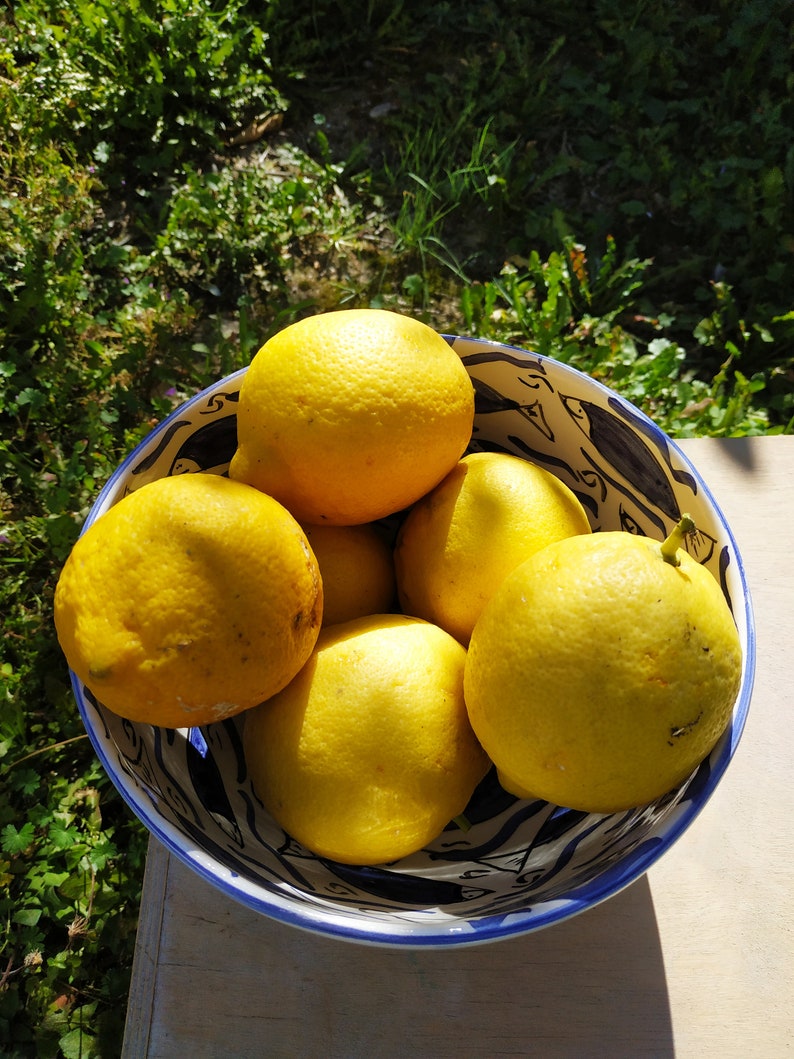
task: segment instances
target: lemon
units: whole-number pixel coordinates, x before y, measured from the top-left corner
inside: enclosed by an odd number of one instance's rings
[[[71,669],[109,709],[129,719],[167,728],[211,723],[249,708],[283,688],[311,654],[319,632],[322,612],[322,585],[316,560],[301,527],[279,503],[251,487],[211,474],[187,474],[154,481],[127,495],[92,524],[78,540],[63,567],[55,592],[55,622],[60,643]]]
[[[310,661],[283,691],[245,715],[244,748],[255,791],[266,808],[285,831],[317,855],[347,863],[372,864],[388,862],[413,853],[438,836],[450,820],[461,814],[489,763],[472,732],[463,700],[464,647],[435,625],[401,615],[375,615],[323,629]]]
[[[667,793],[689,776],[715,745],[729,723],[740,680],[742,657],[738,633],[729,608],[715,578],[685,552],[646,538],[622,532],[607,532],[569,538],[547,546],[509,574],[484,609],[471,637],[465,673],[465,696],[473,728],[496,765],[501,782],[510,792],[589,812],[610,812],[641,806]]]
[[[475,401],[472,384],[460,359],[443,338],[423,322],[381,309],[351,309],[325,313],[298,321],[274,335],[255,355],[241,385],[238,415],[238,446],[230,466],[230,477],[253,485],[281,501],[302,523],[339,525],[367,523],[403,509],[434,486],[459,459],[470,439]]]
[[[323,583],[324,602],[323,625],[337,624],[370,614],[389,612],[395,602],[395,580],[392,550],[377,527],[370,523],[351,526],[307,525],[303,527],[318,563]]]
[[[539,466],[509,454],[484,452],[464,456],[442,482],[411,509],[399,531],[395,552],[395,566],[399,598],[402,610],[440,625],[466,645],[484,605],[507,574],[547,543],[591,530],[585,511],[574,493],[554,475]]]

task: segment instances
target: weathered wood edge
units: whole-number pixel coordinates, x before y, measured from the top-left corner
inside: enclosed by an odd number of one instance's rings
[[[149,840],[142,893],[145,897],[145,906],[142,900],[128,1002],[123,1046],[121,1059],[144,1059],[148,1056],[158,968],[163,917],[170,862],[168,851],[153,835]]]

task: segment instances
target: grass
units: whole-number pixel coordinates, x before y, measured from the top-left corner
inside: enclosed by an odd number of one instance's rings
[[[716,0],[711,4],[591,0],[586,4],[398,2],[381,9],[371,2],[202,0],[63,0],[20,0],[0,13],[0,296],[0,525],[3,627],[0,712],[0,1051],[7,1056],[88,1057],[119,1054],[147,838],[100,770],[80,726],[50,621],[54,580],[99,489],[123,454],[184,397],[245,363],[269,334],[300,315],[340,306],[376,305],[413,313],[441,330],[514,342],[567,361],[615,386],[676,437],[780,433],[794,430],[794,316],[789,279],[794,251],[793,35],[786,0]]]

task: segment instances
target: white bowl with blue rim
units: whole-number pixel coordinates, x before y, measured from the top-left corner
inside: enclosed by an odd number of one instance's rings
[[[347,866],[315,856],[286,834],[261,807],[247,769],[241,736],[245,715],[201,728],[168,730],[122,720],[98,702],[72,673],[72,684],[82,719],[102,764],[131,809],[168,850],[228,897],[284,923],[353,942],[398,946],[439,947],[484,943],[550,926],[608,899],[645,873],[689,827],[714,792],[737,749],[749,709],[756,649],[751,604],[743,563],[731,530],[700,475],[677,445],[636,407],[587,375],[555,361],[503,344],[448,336],[467,368],[476,391],[476,413],[470,450],[502,450],[534,461],[558,475],[579,497],[595,530],[622,530],[663,539],[686,510],[699,528],[687,547],[717,578],[733,610],[744,654],[742,681],[729,728],[708,758],[675,790],[643,808],[607,815],[582,813],[538,801],[517,800],[503,791],[491,771],[476,791],[465,813],[472,827],[465,832],[453,823],[419,854],[379,867]],[[236,409],[244,368],[188,400],[159,425],[116,470],[89,513],[86,526],[129,491],[153,479],[182,472],[224,473],[236,446]]]

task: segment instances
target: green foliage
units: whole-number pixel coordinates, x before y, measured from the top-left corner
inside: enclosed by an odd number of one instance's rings
[[[289,269],[292,256],[324,255],[355,241],[360,212],[341,190],[338,182],[342,166],[319,164],[298,148],[284,148],[243,167],[226,167],[210,174],[187,168],[184,183],[174,189],[164,212],[164,222],[156,238],[153,264],[160,265],[171,282],[187,287],[194,283],[220,297],[225,290],[238,298],[246,292],[244,277],[255,277],[260,290],[276,287]]]
[[[142,843],[131,831],[131,823],[110,800],[108,816],[104,814],[109,785],[98,764],[89,761],[77,782],[59,774],[65,748],[55,747],[5,766],[0,804],[0,913],[4,926],[0,958],[0,1049],[4,1055],[73,1056],[84,1057],[116,1054],[123,1027],[125,999],[129,987],[130,959],[117,957],[130,950],[134,935],[142,865]],[[26,822],[20,823],[19,808],[25,808]]]
[[[424,272],[428,272],[428,259],[437,261],[465,282],[468,268],[442,237],[454,213],[454,223],[475,233],[472,217],[489,218],[500,209],[504,175],[513,153],[512,143],[496,151],[488,121],[472,141],[469,157],[458,165],[454,164],[455,148],[468,128],[468,113],[464,112],[451,123],[439,122],[415,129],[405,142],[393,169],[386,162],[385,173],[392,187],[403,187],[401,202],[392,222],[396,238],[396,251],[416,255]],[[476,238],[469,245],[464,237],[456,240],[461,253],[465,252],[469,265],[477,244]]]
[[[727,282],[744,318],[767,320],[790,310],[789,276],[794,245],[794,153],[789,132],[794,124],[792,28],[788,0],[718,2],[705,9],[691,3],[597,0],[586,6],[505,2],[487,5],[403,3],[392,17],[386,42],[374,7],[361,5],[340,59],[351,73],[368,46],[374,62],[400,69],[388,96],[395,103],[385,120],[390,133],[383,143],[382,193],[399,217],[421,188],[430,190],[415,212],[420,222],[431,221],[431,236],[471,279],[488,279],[504,260],[531,247],[545,256],[559,248],[559,214],[566,230],[587,246],[602,246],[609,235],[636,256],[654,260],[645,288],[659,304],[673,303],[675,324],[686,336],[712,302],[711,283]],[[486,128],[490,162],[494,174],[486,210],[458,212],[459,189],[437,175],[465,170]],[[769,346],[754,333],[745,354],[755,368],[770,357]],[[328,39],[316,39],[314,74],[322,78]],[[719,369],[708,349],[692,350],[707,373]],[[316,18],[330,18],[336,3],[310,4]],[[792,357],[791,333],[784,333],[780,360]],[[402,44],[396,57],[387,52],[397,38]]]
[[[267,57],[267,36],[256,20],[243,16],[244,0],[203,3],[192,0],[130,0],[122,4],[109,0],[79,0],[61,5],[55,18],[47,6],[34,2],[16,4],[14,19],[19,32],[14,49],[19,88],[37,108],[42,134],[56,140],[73,142],[83,155],[120,173],[125,170],[140,178],[169,171],[182,160],[214,150],[255,116],[282,108],[282,100],[273,85]]]
[[[146,837],[104,775],[82,730],[52,626],[52,594],[57,573],[99,488],[130,448],[181,400],[246,362],[268,334],[309,310],[371,304],[412,311],[438,328],[525,345],[590,372],[642,407],[674,436],[774,433],[794,430],[794,317],[789,278],[794,247],[794,188],[792,27],[786,0],[692,3],[598,0],[582,7],[507,0],[485,5],[324,0],[140,0],[119,4],[106,0],[19,0],[0,9],[0,603],[4,624],[0,656],[0,1054],[106,1058],[119,1053]]]
[[[564,237],[562,249],[543,261],[535,251],[527,259],[507,264],[493,280],[465,288],[460,295],[466,333],[524,346],[583,370],[627,397],[674,437],[709,436],[742,436],[777,433],[792,428],[792,394],[775,395],[775,385],[785,370],[775,367],[746,376],[737,365],[753,336],[743,321],[736,321],[736,308],[728,285],[714,284],[714,309],[696,325],[689,342],[723,358],[717,373],[708,381],[697,376],[686,348],[670,337],[675,321],[668,315],[652,318],[642,312],[643,278],[652,263],[634,258],[619,261],[615,241],[608,238],[605,254],[591,265],[584,246]],[[774,425],[776,409],[788,418],[785,424]],[[741,346],[728,336],[738,331],[744,340]],[[763,340],[774,343],[773,335],[767,332]]]

